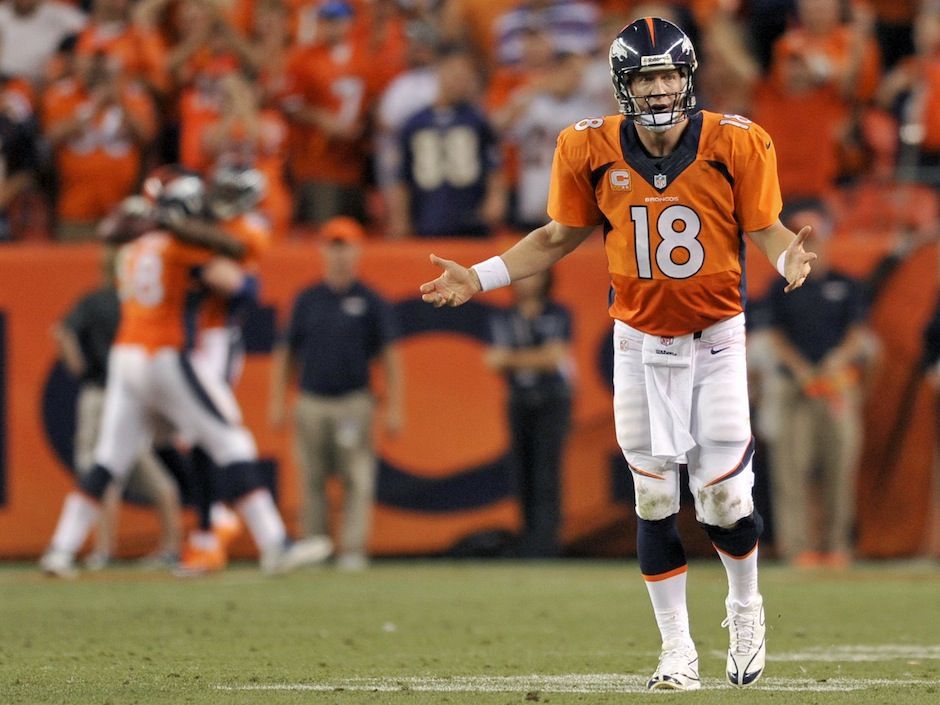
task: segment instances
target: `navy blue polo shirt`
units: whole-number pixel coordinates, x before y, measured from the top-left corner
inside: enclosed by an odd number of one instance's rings
[[[444,108],[431,106],[413,115],[401,128],[399,145],[401,156],[400,179],[408,186],[412,225],[416,235],[425,237],[486,235],[487,229],[481,218],[480,210],[486,193],[486,183],[491,172],[499,166],[499,141],[481,110],[467,102],[453,107]]]
[[[782,332],[794,347],[811,363],[818,363],[834,348],[842,342],[851,326],[864,321],[867,314],[863,286],[858,280],[830,270],[823,275],[811,274],[801,287],[787,294],[782,285],[775,285],[768,298],[767,323]]]
[[[102,387],[106,384],[108,356],[120,322],[120,305],[117,289],[113,286],[104,286],[84,296],[73,308],[63,322],[76,336],[85,364],[85,368],[81,381],[95,384]]]
[[[552,342],[570,342],[572,335],[571,315],[567,308],[549,300],[536,318],[526,318],[517,307],[495,314],[491,320],[491,339],[494,346],[516,350],[540,347]],[[506,373],[511,395],[525,395],[534,390],[546,395],[557,396],[570,394],[570,370],[563,367],[555,370],[538,372],[525,370],[513,370]]]
[[[369,362],[400,334],[391,306],[375,292],[357,281],[346,292],[336,292],[325,284],[318,284],[304,290],[296,298],[285,338],[292,354],[299,360],[301,368],[300,387],[305,392],[322,396],[336,396],[369,388]]]

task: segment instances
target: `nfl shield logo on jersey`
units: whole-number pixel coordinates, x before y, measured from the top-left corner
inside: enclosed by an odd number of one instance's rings
[[[660,346],[670,346],[674,343],[674,338],[669,336],[660,336]]]
[[[667,184],[667,179],[666,175],[662,174],[655,174],[654,177],[654,187],[658,189],[664,189]]]

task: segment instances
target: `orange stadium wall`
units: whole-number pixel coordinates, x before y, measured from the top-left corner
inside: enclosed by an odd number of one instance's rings
[[[378,555],[425,555],[446,552],[468,536],[493,530],[514,531],[520,518],[504,463],[508,445],[503,381],[482,365],[483,332],[488,311],[509,301],[507,291],[494,292],[461,309],[435,310],[416,301],[416,285],[434,274],[426,258],[430,250],[468,263],[492,254],[494,243],[450,242],[373,243],[364,248],[362,278],[396,304],[407,329],[402,343],[407,385],[407,426],[399,438],[377,437],[382,464],[371,548]],[[97,248],[13,245],[0,250],[0,557],[35,557],[48,543],[63,497],[73,482],[68,465],[75,385],[57,364],[51,329],[80,295],[97,285],[99,268]],[[931,310],[937,278],[935,253],[925,251],[896,271],[873,313],[873,324],[885,343],[886,363],[867,413],[867,440],[859,487],[859,546],[863,555],[875,557],[911,554],[918,549],[929,524],[930,471],[933,455],[934,403],[923,384],[911,398],[901,398],[920,350],[920,332]],[[573,553],[630,554],[635,530],[629,484],[615,441],[605,350],[609,347],[610,322],[606,314],[607,284],[604,252],[597,237],[560,263],[555,293],[573,312],[578,375],[573,431],[565,457],[563,485],[563,539]],[[317,247],[299,243],[278,246],[262,264],[262,305],[249,330],[250,353],[238,392],[289,527],[297,523],[298,496],[289,430],[272,429],[266,421],[270,347],[296,293],[320,274]],[[139,554],[154,547],[157,526],[150,510],[129,505],[122,512],[120,535],[122,554]],[[835,265],[858,276],[870,271],[885,249],[881,241],[865,239],[839,239],[832,245]],[[751,247],[747,284],[752,297],[763,293],[776,275]],[[886,451],[902,403],[914,403],[912,419],[895,454]],[[252,551],[246,538],[237,547],[242,554]]]

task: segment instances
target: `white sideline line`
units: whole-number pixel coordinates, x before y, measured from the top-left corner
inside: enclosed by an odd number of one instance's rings
[[[885,644],[881,645],[834,645],[830,647],[816,646],[800,651],[776,653],[768,652],[768,660],[780,662],[873,662],[897,660],[940,660],[940,645],[918,645]],[[724,652],[713,652],[717,656],[724,656]]]
[[[565,675],[495,676],[456,676],[448,678],[414,677],[378,677],[345,679],[316,683],[295,683],[228,685],[217,685],[215,689],[223,691],[302,691],[325,692],[345,691],[366,692],[444,692],[493,693],[528,692],[591,694],[589,693],[638,693],[647,691],[645,677],[613,674],[569,674]],[[937,680],[911,679],[869,679],[835,678],[824,680],[797,678],[764,678],[748,690],[808,692],[850,692],[885,686],[897,687],[938,684]],[[704,678],[703,685],[709,689],[732,688],[724,680]]]

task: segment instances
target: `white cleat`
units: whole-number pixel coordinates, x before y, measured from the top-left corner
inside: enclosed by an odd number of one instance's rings
[[[740,687],[751,685],[757,681],[763,673],[766,659],[765,620],[762,598],[758,597],[756,601],[743,610],[735,611],[726,601],[727,617],[721,625],[729,628],[730,642],[727,661],[727,678],[732,685]]]
[[[275,552],[265,552],[261,558],[261,567],[264,572],[273,575],[281,574],[290,572],[301,567],[320,564],[330,557],[333,551],[333,544],[331,539],[324,535],[318,535],[294,542],[282,549]]]
[[[44,553],[39,562],[39,566],[43,573],[49,576],[67,579],[75,579],[78,575],[78,570],[75,564],[74,556],[66,552],[55,550],[50,548]]]
[[[647,686],[649,690],[678,690],[682,691],[699,689],[701,685],[698,669],[698,657],[695,647],[690,643],[681,641],[664,643],[657,669],[648,681]]]

